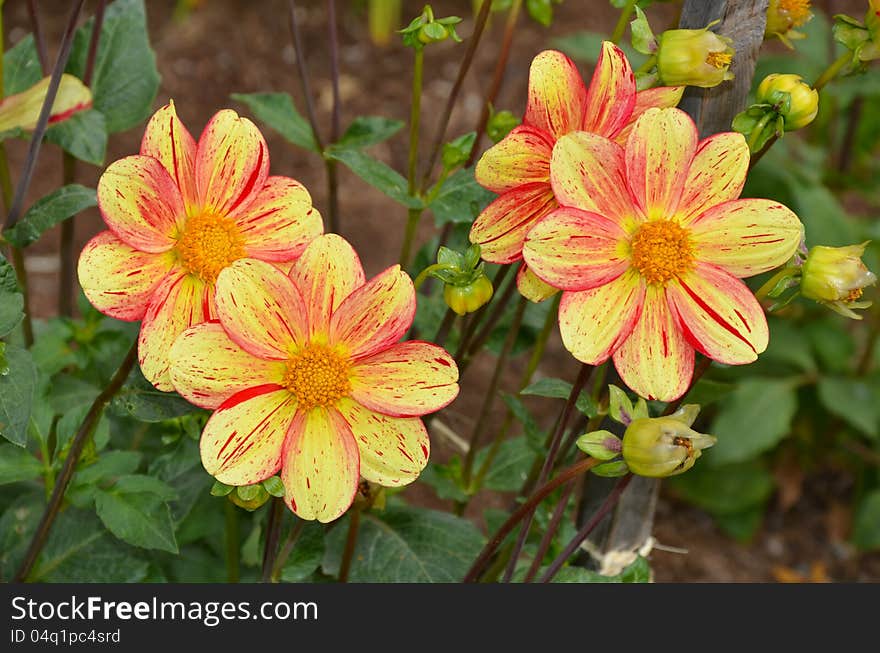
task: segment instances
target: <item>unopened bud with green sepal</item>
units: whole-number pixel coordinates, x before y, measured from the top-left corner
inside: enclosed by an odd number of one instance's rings
[[[861,259],[869,242],[859,244],[841,247],[814,246],[810,249],[801,269],[800,294],[806,298],[822,303],[840,314],[853,319],[862,319],[854,310],[872,306],[872,301],[860,301],[864,288],[876,284],[877,276],[867,268]]]
[[[607,430],[600,430],[583,434],[577,438],[576,444],[579,449],[588,455],[599,460],[606,461],[611,460],[620,455],[622,448],[622,442],[620,438]]]
[[[622,448],[623,459],[632,472],[645,477],[660,478],[680,474],[691,468],[704,450],[714,445],[716,441],[715,437],[694,431],[691,427],[699,411],[699,405],[686,405],[671,415],[654,418],[640,418],[632,421],[624,434]]]
[[[459,17],[435,18],[431,5],[425,5],[422,14],[416,18],[405,28],[400,30],[405,46],[421,49],[426,45],[451,39],[457,42],[462,42],[456,31],[455,26],[463,20]]]
[[[729,69],[735,53],[731,39],[714,33],[707,27],[703,29],[677,29],[664,31],[658,39],[657,58],[657,71],[660,83],[667,86],[680,86],[687,85],[707,88],[716,86],[725,81],[734,78]]]

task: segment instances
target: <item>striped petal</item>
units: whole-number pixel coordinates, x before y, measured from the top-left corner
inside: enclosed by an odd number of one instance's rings
[[[626,234],[620,226],[603,216],[573,208],[560,208],[549,215],[531,229],[526,238],[523,251],[524,259],[532,271],[544,281],[554,287],[569,291],[589,290],[606,284],[620,276],[630,266],[625,244]]]
[[[684,188],[689,166],[698,145],[698,133],[692,119],[683,111],[676,109],[650,109],[637,121],[628,139],[626,147],[626,166],[629,185],[634,198],[648,219],[667,218],[675,213]]]
[[[172,383],[177,391],[191,403],[203,408],[214,409],[235,394],[246,389],[271,383],[282,385],[286,365],[280,361],[269,361],[254,357],[231,340],[218,322],[206,322],[185,330],[175,341],[170,352],[171,366],[170,371]]]
[[[116,161],[107,168],[99,180],[97,190],[98,205],[105,222],[112,232],[129,246],[142,251],[156,253],[167,251],[175,245],[175,238],[183,227],[185,214],[182,198],[175,182],[161,163],[156,159],[147,156],[133,155]]]
[[[681,332],[668,305],[664,289],[656,284],[647,287],[642,313],[631,334],[613,354],[614,365],[624,383],[642,397],[664,401],[673,401],[688,391],[693,373],[694,351]]]
[[[771,200],[755,199],[741,199],[720,204],[709,209],[691,224],[691,239],[697,250],[697,259],[719,266],[734,276],[742,278],[768,271],[785,264],[795,253],[803,237],[804,229],[797,216],[785,206]]]
[[[345,298],[330,319],[329,334],[330,344],[343,344],[352,358],[361,358],[385,349],[400,340],[412,324],[416,306],[415,292],[411,278],[396,264],[378,275]]]
[[[359,257],[351,245],[343,238],[335,234],[325,234],[314,239],[292,266],[289,275],[301,293],[307,309],[311,335],[328,332],[331,316],[345,298],[365,283],[365,276]]]
[[[122,320],[135,321],[143,318],[151,298],[157,287],[172,270],[174,259],[170,253],[158,254],[145,253],[132,248],[120,240],[111,231],[103,231],[89,241],[83,249],[78,262],[78,278],[85,294],[93,306],[106,315]]]
[[[430,447],[429,437],[421,419],[392,417],[372,411],[349,399],[344,399],[337,408],[349,425],[359,450],[360,458],[360,475],[367,480],[388,487],[397,487],[409,484],[416,479],[428,462]]]
[[[641,313],[646,288],[637,273],[628,271],[613,282],[591,290],[576,292],[563,292],[559,310],[559,325],[564,347],[576,358],[582,362],[595,365],[605,361],[631,333]]]
[[[718,204],[736,199],[740,196],[745,182],[750,160],[750,153],[744,137],[738,133],[729,132],[716,134],[700,142],[689,168],[678,209],[682,223],[686,224],[698,218],[706,210]]]
[[[560,139],[554,148],[551,163],[551,181],[553,190],[560,205],[597,213],[624,225],[636,219],[636,210],[626,182],[626,167],[624,150],[617,144],[601,136],[585,132],[576,132]]]
[[[759,303],[745,284],[725,271],[712,265],[698,262],[692,271],[667,284],[667,294],[670,304],[687,339],[694,347],[712,359],[725,364],[743,364],[752,362],[767,348],[769,333],[765,315]]]
[[[604,41],[587,93],[586,109],[582,130],[613,138],[630,119],[636,100],[636,83],[632,69],[623,51],[611,42]]]
[[[637,119],[647,110],[653,108],[666,108],[675,107],[680,101],[684,91],[684,86],[676,87],[656,87],[637,92],[635,102],[627,124],[613,139],[624,147]]]
[[[587,91],[580,73],[573,61],[559,51],[547,50],[540,53],[533,59],[530,68],[528,91],[528,101],[523,123],[542,130],[556,138],[580,128],[587,104]]]
[[[289,436],[285,444],[284,459],[281,476],[285,490],[285,499],[292,511],[304,520],[316,520],[325,523],[335,520],[343,514],[353,502],[359,481],[359,457],[358,448],[347,421],[335,410],[315,409],[307,412],[298,412],[291,427]]]
[[[286,275],[271,264],[253,259],[239,259],[221,272],[217,279],[215,298],[217,314],[222,325],[233,341],[252,355],[263,359],[285,360],[308,339],[308,321],[304,302],[297,288]]]
[[[188,328],[209,319],[204,300],[206,288],[204,282],[192,276],[178,273],[166,277],[154,293],[144,317],[139,337],[139,363],[145,378],[161,391],[170,391],[174,390],[170,375],[170,350],[176,338]]]
[[[146,127],[141,144],[140,154],[152,157],[160,161],[177,185],[188,213],[192,214],[198,204],[198,198],[195,186],[195,162],[197,146],[193,137],[177,116],[173,100],[153,114]]]
[[[223,403],[210,417],[202,433],[200,444],[201,461],[207,472],[223,483],[238,486],[257,483],[273,475],[281,468],[284,442],[295,416],[295,399],[287,390],[271,384],[251,388],[237,393]]]
[[[514,129],[503,139],[485,152],[477,163],[474,171],[476,180],[479,184],[495,193],[504,193],[524,184],[541,182],[549,184],[550,172],[549,168],[553,142],[547,133],[526,125],[520,125]]]
[[[195,165],[196,188],[204,211],[223,215],[227,215],[253,200],[257,191],[263,187],[268,176],[269,158],[267,146],[259,130],[250,120],[238,116],[236,112],[227,109],[217,112],[206,126],[198,142]]]
[[[238,227],[244,242],[245,256],[273,262],[291,260],[299,256],[311,240],[323,232],[323,223],[319,212],[312,205],[310,194],[300,183],[287,177],[271,176],[250,202],[232,216]]]
[[[526,265],[521,265],[517,273],[516,281],[518,289],[521,295],[530,301],[536,303],[540,303],[559,292],[559,289],[549,285],[542,280]]]
[[[548,183],[535,183],[521,186],[503,194],[486,207],[473,224],[470,233],[470,241],[480,245],[482,258],[490,262],[504,264],[519,260],[522,255],[523,242],[528,231],[545,216],[558,207],[551,188]]]
[[[454,400],[458,393],[458,369],[452,357],[441,347],[422,341],[406,341],[358,361],[351,369],[351,398],[370,409],[395,417],[410,417],[424,415],[441,409]]]

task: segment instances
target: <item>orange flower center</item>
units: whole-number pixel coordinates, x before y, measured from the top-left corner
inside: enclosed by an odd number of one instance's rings
[[[799,27],[806,23],[811,16],[810,5],[810,0],[779,0],[778,7],[778,13],[785,13],[792,22],[792,27]]]
[[[209,214],[200,214],[188,219],[183,233],[178,242],[177,251],[183,266],[190,273],[209,283],[213,283],[221,271],[245,255],[241,233],[233,221],[225,217]]]
[[[706,59],[707,64],[717,69],[722,69],[730,65],[732,61],[732,54],[725,52],[709,52]]]
[[[325,345],[313,343],[308,345],[287,361],[283,384],[296,398],[300,407],[306,410],[320,406],[324,407],[331,406],[351,392],[350,365],[348,359]]]
[[[661,284],[689,270],[694,262],[694,254],[689,232],[674,221],[661,219],[643,223],[631,240],[632,256],[632,264],[650,284]]]

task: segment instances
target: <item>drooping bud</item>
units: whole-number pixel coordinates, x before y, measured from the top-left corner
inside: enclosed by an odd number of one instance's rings
[[[410,47],[421,49],[428,44],[443,41],[449,38],[457,42],[462,42],[454,27],[463,20],[458,17],[435,18],[431,5],[425,5],[422,14],[416,18],[405,28],[399,31],[402,35],[404,44]]]
[[[417,289],[429,275],[438,279],[444,283],[444,299],[448,307],[461,316],[475,311],[490,301],[494,292],[493,282],[485,275],[483,264],[480,260],[481,247],[472,243],[463,253],[444,247],[438,248],[437,263],[427,267],[419,274],[414,283]]]
[[[803,296],[824,304],[840,314],[853,319],[862,318],[851,309],[871,307],[872,301],[860,301],[864,288],[877,282],[877,276],[865,266],[861,259],[868,242],[842,247],[813,246],[810,250],[802,268],[800,292]]]
[[[783,41],[787,46],[792,47],[790,40],[806,38],[804,34],[795,30],[812,19],[811,4],[810,0],[770,0],[767,12],[767,18],[765,30],[765,38],[771,38],[776,37]]]
[[[632,473],[647,477],[659,478],[680,474],[691,468],[703,450],[714,445],[716,440],[713,436],[699,433],[690,428],[699,410],[699,405],[686,405],[672,415],[655,418],[642,418],[634,420],[629,426],[624,434],[622,448],[623,458]]]
[[[722,82],[734,78],[729,70],[735,51],[732,46],[732,40],[714,33],[707,28],[701,29],[678,29],[665,31],[659,37],[657,55],[657,70],[661,84],[668,86],[680,86],[687,85],[707,88],[716,86]]]
[[[798,74],[769,74],[760,84],[757,90],[756,97],[757,102],[772,105],[784,120],[784,126],[787,131],[799,129],[811,123],[818,112],[819,93],[807,84]]]
[[[0,102],[0,132],[16,129],[27,131],[35,129],[50,83],[50,77],[46,77],[27,90],[7,97]],[[59,122],[79,111],[92,107],[92,93],[75,75],[63,74],[60,81],[56,97],[50,115],[49,124]]]

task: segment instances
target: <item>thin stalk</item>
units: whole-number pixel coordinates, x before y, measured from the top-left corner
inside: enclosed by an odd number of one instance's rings
[[[278,556],[276,560],[272,574],[272,582],[278,582],[282,574],[283,568],[302,532],[306,524],[305,520],[297,519],[291,528]]]
[[[611,36],[611,41],[615,44],[619,44],[624,35],[631,16],[636,6],[637,0],[628,0],[626,4],[623,8]]]
[[[85,0],[77,0],[72,10],[65,30],[46,94],[37,123],[31,137],[28,155],[13,200],[6,218],[4,228],[8,228],[14,225],[21,216],[24,200],[31,182],[43,137],[46,131],[53,104],[57,95],[61,77],[69,58],[77,21]]]
[[[306,112],[315,143],[319,151],[324,152],[324,146],[317,123],[314,101],[312,94],[308,69],[306,63],[305,54],[298,22],[296,15],[296,0],[289,0],[289,20],[294,46],[298,75],[300,80],[303,97],[306,104]]]
[[[238,583],[240,578],[239,563],[239,518],[236,506],[230,501],[225,498],[225,538],[227,582],[232,583]]]
[[[448,336],[457,315],[450,307],[446,312],[443,319],[433,340],[434,343],[440,346],[443,346]]]
[[[855,147],[854,147],[860,124],[862,117],[864,106],[864,96],[858,95],[852,102],[849,108],[849,113],[846,123],[846,128],[837,159],[837,166],[839,171],[844,173],[848,171],[852,162]]]
[[[513,0],[507,18],[501,47],[491,83],[484,99],[482,111],[475,130],[476,136],[467,162],[464,167],[470,167],[475,161],[489,118],[491,107],[494,103],[501,86],[509,57],[514,33],[519,14],[522,7],[522,0]]]
[[[549,583],[559,570],[569,558],[573,554],[578,550],[583,542],[616,504],[624,491],[632,479],[632,474],[622,477],[605,501],[593,516],[578,532],[564,549],[551,564],[538,582]]]
[[[327,0],[327,6],[329,33],[332,103],[330,142],[335,143],[339,140],[340,132],[340,116],[341,106],[339,88],[339,49],[337,17],[335,0]],[[338,181],[337,160],[328,158],[326,162],[326,168],[328,185],[329,227],[331,232],[338,233],[339,229]]]
[[[753,128],[750,133],[747,143],[750,152],[755,153],[755,148],[758,139],[765,128],[771,119],[775,119],[775,114],[770,112],[765,114]]]
[[[27,7],[39,63],[44,76],[47,74],[49,69],[47,48],[40,21],[36,4],[36,0],[28,0]]]
[[[565,487],[556,505],[552,516],[545,533],[542,538],[531,565],[528,570],[523,582],[528,583],[532,582],[537,573],[544,558],[557,532],[563,518],[567,504],[575,488],[576,484],[573,479]]]
[[[575,404],[587,382],[593,367],[582,363],[577,377],[557,423],[557,427],[550,444],[549,449],[537,481],[537,485],[543,485],[549,476],[555,464],[556,458],[570,417],[575,408]],[[504,582],[510,582],[517,563],[531,527],[533,519],[533,512],[525,518],[504,577]]]
[[[510,302],[516,291],[516,282],[511,281],[498,301],[494,303],[490,312],[480,328],[479,332],[473,335],[462,354],[458,351],[456,360],[461,374],[469,367],[472,359],[488,341],[495,327],[507,309]]]
[[[585,458],[560,472],[558,476],[537,489],[522,505],[513,512],[499,529],[489,540],[470,568],[463,580],[464,583],[476,582],[485,567],[503,541],[522,520],[526,516],[532,513],[537,506],[550,494],[558,488],[583,474],[599,462],[592,458]]]
[[[856,367],[856,374],[859,376],[865,376],[870,372],[878,337],[880,337],[880,322],[877,321],[878,317],[875,312],[872,325],[867,336],[867,343]]]
[[[492,1],[483,2],[475,21],[474,30],[469,40],[467,48],[461,62],[455,82],[447,100],[436,130],[421,183],[422,191],[428,186],[432,170],[435,165],[443,144],[450,119],[465,78],[473,61],[479,42],[486,26],[491,9]]]
[[[423,85],[424,53],[424,47],[416,47],[415,52],[411,97],[408,164],[408,194],[414,197],[417,193],[417,176],[422,89]],[[408,212],[408,216],[399,261],[401,267],[406,268],[411,258],[414,241],[422,210],[417,208],[410,208]]]
[[[361,512],[360,508],[355,508],[351,511],[345,546],[343,553],[338,578],[339,582],[343,583],[347,582],[359,532]]]
[[[478,443],[488,424],[491,411],[507,362],[516,340],[527,303],[527,299],[521,298],[516,308],[507,336],[497,359],[495,369],[492,376],[476,423],[470,437],[469,446],[463,463],[462,478],[464,484],[467,488],[471,481],[474,460]]]
[[[45,495],[46,500],[48,503],[55,484],[55,479],[48,439],[49,438],[35,437],[39,442],[40,449],[43,466],[43,472]],[[33,435],[36,430],[33,418],[30,419],[29,430]]]
[[[30,543],[26,553],[14,577],[15,582],[25,582],[38,556],[41,552],[60,509],[65,492],[73,476],[75,468],[84,447],[95,428],[106,406],[122,387],[137,359],[137,341],[130,349],[122,363],[107,385],[93,402],[72,441],[64,464],[56,479],[52,494]]]
[[[283,519],[284,503],[283,499],[279,497],[273,497],[270,503],[262,565],[261,581],[265,583],[271,582],[272,578],[272,572],[274,568],[277,555],[281,528]]]

